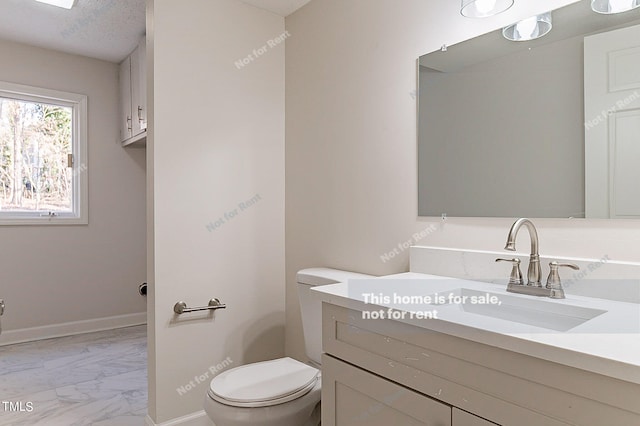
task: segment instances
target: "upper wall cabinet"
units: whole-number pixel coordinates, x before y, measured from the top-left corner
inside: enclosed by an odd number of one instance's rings
[[[123,146],[135,144],[142,144],[146,143],[147,113],[146,72],[146,40],[144,37],[136,48],[120,65],[119,77],[120,81],[120,135]]]

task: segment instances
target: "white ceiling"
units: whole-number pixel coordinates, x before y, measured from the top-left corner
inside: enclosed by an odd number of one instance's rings
[[[0,0],[0,38],[65,52],[101,59],[113,62],[119,62],[133,50],[145,32],[145,0],[77,0],[76,6],[71,11],[30,0]]]
[[[268,11],[272,12],[281,16],[286,17],[311,1],[312,0],[241,0],[243,2]]]
[[[4,39],[55,50],[96,58],[112,62],[120,62],[133,50],[145,32],[145,0],[77,0],[76,6],[69,10],[52,6],[32,0],[0,0],[0,39]],[[312,0],[241,0],[246,3],[282,16],[287,16]]]

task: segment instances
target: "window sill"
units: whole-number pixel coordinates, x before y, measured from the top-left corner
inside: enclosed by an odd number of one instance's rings
[[[30,217],[13,217],[15,218],[6,217],[4,218],[0,218],[0,226],[57,226],[80,225],[88,225],[88,218],[68,217],[57,217],[53,218],[47,217]]]

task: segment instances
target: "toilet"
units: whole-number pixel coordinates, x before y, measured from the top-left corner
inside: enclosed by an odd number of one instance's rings
[[[244,365],[224,372],[218,375],[211,381],[204,405],[206,413],[216,426],[316,426],[320,424],[321,375],[320,369],[322,346],[321,318],[322,314],[321,302],[310,293],[312,287],[336,283],[358,278],[372,278],[367,275],[325,268],[312,268],[299,271],[297,277],[299,299],[302,317],[306,352],[310,359],[308,365],[288,357]]]

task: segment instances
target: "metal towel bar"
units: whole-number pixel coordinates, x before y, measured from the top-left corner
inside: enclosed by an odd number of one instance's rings
[[[208,306],[192,308],[188,308],[186,302],[181,301],[176,303],[173,308],[174,312],[179,315],[185,313],[209,310],[226,309],[226,305],[221,303],[219,299],[215,298],[210,300]]]

